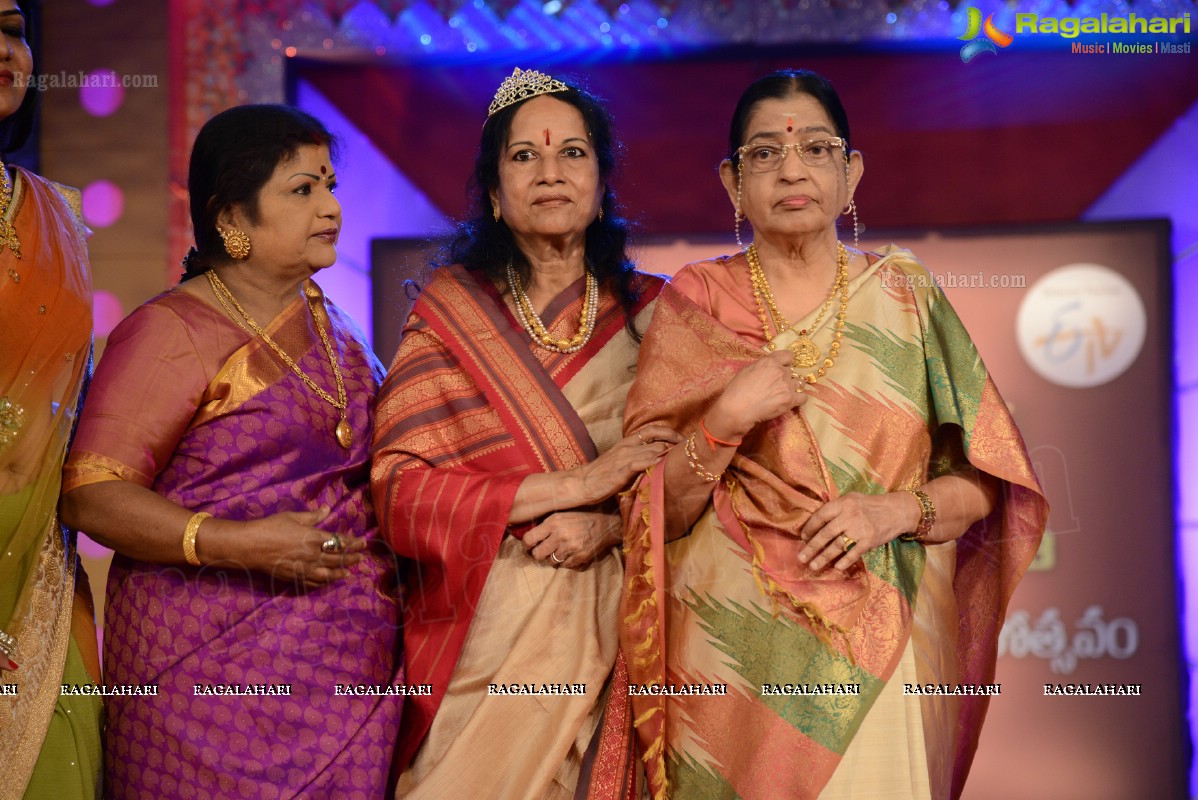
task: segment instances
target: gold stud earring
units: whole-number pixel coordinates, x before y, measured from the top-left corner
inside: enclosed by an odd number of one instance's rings
[[[235,228],[224,229],[218,226],[217,230],[223,242],[225,250],[232,259],[240,261],[247,259],[251,251],[251,243],[247,233]]]

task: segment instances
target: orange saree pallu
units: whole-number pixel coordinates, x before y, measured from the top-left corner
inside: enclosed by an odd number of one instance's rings
[[[57,516],[63,462],[89,367],[92,334],[92,289],[86,244],[77,211],[79,195],[18,167],[13,178],[13,194],[2,224],[10,225],[20,244],[6,240],[0,248],[0,629],[15,639],[17,671],[0,670],[0,686],[18,693],[0,698],[0,798],[15,798],[48,792],[64,796],[84,796],[95,791],[99,773],[101,703],[97,697],[60,697],[62,683],[98,679],[84,668],[95,669],[96,637],[86,576],[77,571],[76,535],[63,529]]]
[[[620,439],[624,401],[636,361],[637,345],[625,329],[625,314],[607,291],[602,293],[594,335],[581,351],[565,355],[534,346],[492,285],[459,267],[438,269],[416,303],[378,405],[373,483],[381,525],[397,553],[409,560],[404,618],[404,642],[408,682],[431,684],[431,695],[408,698],[396,753],[397,797],[630,797],[635,788],[631,717],[623,666],[618,659],[617,617],[624,565],[616,548],[580,572],[533,560],[507,523],[516,492],[527,474],[568,469],[593,460]],[[553,301],[542,316],[555,336],[578,323],[583,296],[581,280]],[[645,330],[661,281],[644,275],[637,310],[638,329]],[[503,690],[529,686],[586,686],[584,691],[566,696],[520,696]]]
[[[989,684],[993,679],[998,634],[1010,595],[1034,555],[1048,513],[1021,437],[960,321],[920,264],[904,250],[874,261],[852,281],[841,355],[800,408],[757,427],[741,444],[703,515],[686,536],[666,542],[663,473],[659,466],[644,474],[626,501],[626,587],[621,613],[621,645],[627,661],[641,752],[654,798],[958,797],[968,772],[986,709],[986,696],[903,697],[902,683]],[[660,422],[690,434],[737,370],[765,352],[743,255],[688,266],[662,294],[641,351],[637,380],[629,395],[625,431]],[[868,552],[853,570],[812,572],[798,562],[800,526],[824,503],[848,492],[878,494],[910,488],[969,464],[1003,481],[995,510],[954,543],[930,546],[897,540]],[[775,340],[783,348],[812,323],[814,312]],[[811,335],[825,353],[833,338],[827,323]]]

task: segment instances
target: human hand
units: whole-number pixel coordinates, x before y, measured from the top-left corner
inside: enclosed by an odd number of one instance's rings
[[[0,628],[0,671],[16,671],[19,667],[17,663],[12,660],[11,656],[16,654],[16,640]]]
[[[315,588],[346,577],[351,567],[360,561],[367,544],[362,538],[347,534],[336,534],[341,543],[341,549],[325,552],[321,545],[333,539],[333,535],[316,527],[331,511],[325,507],[313,512],[282,512],[258,520],[243,522],[211,519],[204,522],[199,532],[198,543],[200,555],[204,558],[206,526],[212,525],[216,534],[227,544],[236,542],[232,550],[225,548],[227,554],[212,561],[213,566],[241,566],[270,575],[279,580]]]
[[[741,368],[725,388],[705,418],[707,427],[713,436],[723,439],[741,439],[760,423],[773,419],[806,402],[803,381],[792,368],[793,353],[785,349],[764,356]]]
[[[539,561],[549,560],[552,564],[570,569],[583,569],[597,557],[622,541],[623,535],[622,521],[619,514],[603,512],[571,510],[553,513],[540,524],[525,533],[523,543],[533,557]]]
[[[611,497],[628,486],[632,479],[653,464],[675,444],[683,440],[676,431],[663,425],[648,425],[631,435],[623,438],[616,445],[593,461],[575,469],[580,486],[580,505],[594,505]]]
[[[865,552],[891,541],[902,533],[914,530],[922,512],[913,496],[905,492],[893,492],[880,495],[849,493],[826,503],[811,516],[800,531],[800,537],[807,542],[797,558],[816,573],[832,562],[837,570],[845,571],[860,560]]]

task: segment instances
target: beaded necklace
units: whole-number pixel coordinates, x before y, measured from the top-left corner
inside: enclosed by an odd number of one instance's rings
[[[593,334],[597,316],[598,298],[598,281],[591,272],[587,270],[582,310],[578,332],[571,339],[556,339],[551,335],[535,310],[527,294],[521,285],[511,262],[506,265],[506,278],[514,297],[517,316],[523,327],[535,343],[544,348],[565,354],[576,352],[586,345]]]

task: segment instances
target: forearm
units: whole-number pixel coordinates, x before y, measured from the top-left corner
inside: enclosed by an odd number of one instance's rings
[[[158,564],[184,564],[183,533],[194,512],[178,505],[147,488],[121,480],[110,480],[78,487],[63,495],[60,506],[61,519],[68,526],[82,531],[97,542],[133,559]],[[238,563],[236,539],[229,527],[238,525],[213,518],[204,520],[196,541],[197,553],[205,564]]]
[[[1000,489],[1000,480],[971,466],[962,470],[934,479],[921,487],[936,507],[936,521],[925,543],[942,543],[958,539],[976,522],[990,515],[996,506]],[[910,499],[912,506],[919,506],[913,495]]]
[[[664,471],[666,538],[672,540],[685,535],[698,520],[710,501],[712,493],[718,481],[705,479],[695,467],[691,466],[691,457],[687,455],[685,442],[673,447],[666,456],[661,467]],[[693,448],[695,463],[709,476],[722,475],[736,452],[735,447],[715,444],[714,449],[701,434],[693,438]]]
[[[526,476],[518,488],[507,519],[510,525],[532,520],[554,512],[593,506],[613,498],[631,484],[635,477],[655,463],[680,438],[676,432],[661,425],[648,425],[633,435],[626,436],[594,460],[572,469]]]
[[[995,506],[999,485],[998,480],[968,467],[961,471],[934,479],[920,487],[935,508],[935,517],[929,530],[919,531],[926,519],[924,505],[911,491],[897,490],[881,494],[847,493],[824,504],[805,522],[799,534],[806,543],[798,556],[800,562],[817,572],[832,564],[839,570],[850,570],[864,553],[889,543],[907,534],[921,532],[920,541],[928,546],[958,539],[974,523],[990,514]]]
[[[575,469],[543,473],[534,473],[527,476],[517,490],[508,518],[508,523],[513,525],[531,521],[555,512],[592,504],[598,500],[585,498],[581,478]]]

